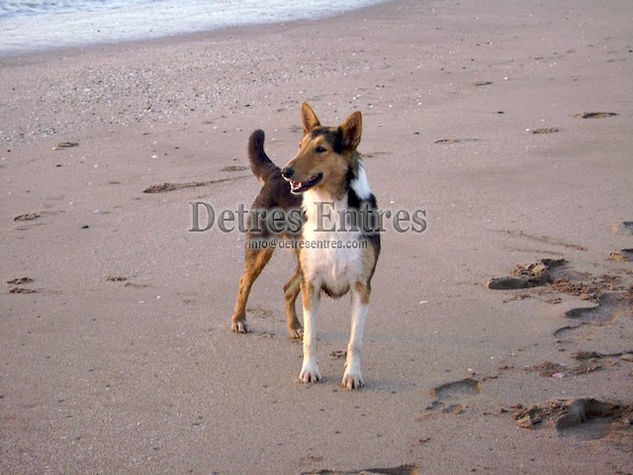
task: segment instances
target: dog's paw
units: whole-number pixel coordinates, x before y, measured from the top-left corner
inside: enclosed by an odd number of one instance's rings
[[[231,328],[232,332],[237,333],[248,333],[248,328],[245,321],[243,320],[240,320],[236,321],[232,321],[231,324]]]
[[[346,371],[343,376],[341,383],[342,387],[349,390],[359,389],[364,386],[364,382],[360,371],[356,373],[348,372]]]
[[[308,364],[303,367],[300,373],[299,378],[300,382],[305,383],[315,383],[319,381],[322,377],[317,365],[315,364]]]
[[[288,331],[290,338],[300,340],[302,340],[303,336],[303,327],[299,326],[295,328],[288,328]]]

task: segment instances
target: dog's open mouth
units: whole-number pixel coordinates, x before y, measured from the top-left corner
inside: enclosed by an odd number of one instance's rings
[[[298,194],[302,193],[306,191],[320,182],[323,176],[321,172],[304,181],[300,182],[288,180],[290,184],[291,188],[291,192],[294,194]]]

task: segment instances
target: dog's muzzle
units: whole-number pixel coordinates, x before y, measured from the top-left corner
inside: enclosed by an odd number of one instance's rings
[[[284,179],[290,183],[291,189],[291,193],[296,194],[300,194],[306,191],[320,182],[323,177],[323,173],[318,173],[306,180],[302,181],[296,181],[292,179],[295,173],[294,169],[290,167],[286,167],[281,170],[281,174]]]

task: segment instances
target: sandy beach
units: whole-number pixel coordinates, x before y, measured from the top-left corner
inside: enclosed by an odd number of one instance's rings
[[[371,469],[379,473],[596,473],[633,473],[633,34],[631,1],[469,1],[392,1],[328,19],[248,27],[164,39],[0,57],[0,247],[0,473],[354,473]],[[339,386],[350,327],[349,298],[323,301],[318,324],[319,362],[324,381],[300,385],[301,344],[287,337],[282,288],[294,267],[291,254],[278,252],[253,288],[247,313],[251,334],[231,334],[230,319],[243,260],[244,236],[239,233],[192,232],[192,201],[204,201],[218,210],[249,206],[260,188],[247,166],[246,144],[252,130],[264,129],[268,154],[280,166],[293,156],[301,137],[300,104],[306,100],[328,126],[359,109],[363,115],[361,150],[371,186],[382,209],[425,210],[428,227],[424,233],[384,232],[363,349],[364,389],[348,392]]]

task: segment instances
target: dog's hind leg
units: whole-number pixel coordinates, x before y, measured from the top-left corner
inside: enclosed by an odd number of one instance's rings
[[[300,291],[301,279],[301,274],[299,268],[297,268],[289,280],[284,286],[285,302],[286,310],[287,326],[290,337],[294,339],[301,339],[303,335],[303,329],[297,317],[295,302]]]
[[[240,280],[239,287],[231,320],[231,328],[233,332],[242,333],[249,332],[246,323],[246,306],[248,298],[252,285],[270,259],[273,253],[273,249],[251,249],[247,247],[245,254],[245,260],[243,272]]]

